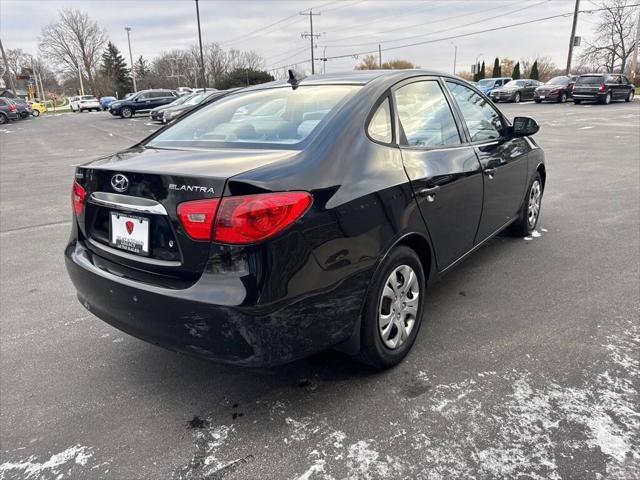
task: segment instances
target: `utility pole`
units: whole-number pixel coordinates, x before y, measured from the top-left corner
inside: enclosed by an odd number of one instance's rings
[[[10,69],[8,63],[4,49],[1,40],[0,41],[0,48],[2,55],[4,64],[10,84],[12,92],[13,92],[14,96],[17,96],[14,82],[13,73]]]
[[[132,51],[131,47],[130,36],[131,27],[127,26],[126,25],[125,29],[127,33],[128,43],[129,52],[130,56],[131,69],[133,84],[133,88],[134,92],[137,92],[136,80],[135,71],[135,67],[133,61]]]
[[[378,45],[379,61],[379,68],[382,69],[382,65],[381,48],[381,44]]]
[[[565,75],[569,75],[571,70],[572,58],[574,42],[577,23],[579,11],[579,6],[580,0],[575,0],[575,7],[573,17],[572,29],[571,34],[568,53],[567,62],[565,73]]]
[[[323,49],[323,74],[327,73],[326,72],[326,62],[327,64],[326,52],[327,46],[324,46]]]
[[[311,58],[310,56],[311,62],[311,73],[315,75],[315,70],[314,43],[314,39],[320,38],[320,34],[315,34],[314,36],[313,29],[313,16],[318,16],[321,14],[319,13],[314,14],[310,8],[308,13],[300,12],[300,15],[308,15],[310,22],[310,33],[304,33],[300,36],[303,38],[310,38]]]
[[[455,44],[451,43],[454,47],[454,54],[453,71],[453,75],[455,75],[456,71],[457,58],[457,54],[458,46]]]
[[[638,12],[637,27],[636,36],[634,49],[632,57],[631,67],[631,71],[632,83],[637,84],[638,75],[637,74],[637,64],[639,48],[640,38],[640,11]]]
[[[206,92],[206,79],[204,65],[203,51],[201,31],[199,8],[198,0],[195,0],[197,17],[198,31],[199,42],[200,58],[200,63],[201,75],[203,91]]]

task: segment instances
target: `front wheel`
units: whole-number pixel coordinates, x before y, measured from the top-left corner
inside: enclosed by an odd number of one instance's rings
[[[575,99],[573,100],[574,104],[578,105],[581,104],[581,100]]]
[[[120,116],[123,118],[131,118],[133,115],[133,110],[129,107],[123,107],[120,112]]]
[[[559,98],[559,103],[564,103],[566,102],[568,97],[566,92],[563,92]]]
[[[425,274],[420,260],[414,250],[405,246],[398,246],[386,257],[372,280],[363,312],[361,327],[361,346],[358,359],[377,368],[389,368],[399,363],[410,350],[415,340],[422,321],[423,307],[426,285]]]
[[[543,192],[543,186],[541,176],[537,171],[530,185],[518,220],[512,225],[511,230],[515,235],[522,236],[528,236],[534,231],[537,225],[539,217]]]
[[[4,124],[8,122],[8,118],[5,114],[0,112],[0,125]]]
[[[517,92],[514,97],[514,103],[519,103],[521,98],[521,96],[519,92]]]
[[[537,99],[533,100],[536,102],[534,103],[540,104],[542,101],[543,100]]]
[[[634,96],[634,91],[632,90],[630,90],[629,93],[625,99],[626,102],[631,102],[633,100]]]

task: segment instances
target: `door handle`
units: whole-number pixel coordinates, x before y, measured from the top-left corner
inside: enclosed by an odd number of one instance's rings
[[[484,174],[490,177],[491,179],[494,176],[497,170],[496,168],[488,168],[484,169]]]
[[[417,191],[417,195],[421,197],[426,197],[427,201],[432,202],[435,200],[435,195],[440,189],[439,185],[434,187],[428,188],[423,188]]]

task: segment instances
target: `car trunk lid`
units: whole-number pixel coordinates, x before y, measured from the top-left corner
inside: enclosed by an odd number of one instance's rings
[[[122,276],[175,288],[184,288],[199,278],[209,259],[210,242],[191,239],[184,230],[177,213],[178,204],[189,201],[220,198],[230,177],[270,163],[287,159],[295,155],[295,151],[221,149],[204,151],[168,150],[149,149],[140,147],[98,160],[78,168],[75,179],[85,191],[84,208],[78,218],[81,237],[103,267]]]

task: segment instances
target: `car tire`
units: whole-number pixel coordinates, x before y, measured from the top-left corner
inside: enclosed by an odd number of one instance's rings
[[[519,103],[521,98],[521,96],[519,92],[516,92],[515,96],[514,97],[514,103]]]
[[[605,96],[605,97],[600,100],[600,103],[607,105],[611,103],[611,97],[612,99],[611,92],[607,92]]]
[[[380,369],[393,367],[405,357],[413,345],[422,322],[423,308],[426,286],[425,274],[420,259],[414,250],[405,246],[400,246],[393,249],[385,258],[371,281],[361,321],[360,352],[356,358],[362,362]],[[385,327],[384,320],[390,318]]]
[[[133,110],[129,107],[122,107],[120,111],[120,116],[123,118],[128,118],[126,119],[133,117]]]
[[[514,235],[523,237],[530,235],[535,229],[538,223],[543,193],[544,189],[540,172],[536,173],[531,181],[524,200],[518,220],[509,228]]]
[[[574,99],[574,101],[573,99],[574,104],[578,105],[581,104],[581,100]]]
[[[534,102],[538,104],[542,103],[542,100],[537,99],[533,100],[536,101]]]
[[[634,90],[630,90],[626,98],[625,99],[626,102],[631,102],[633,100],[634,96]]]
[[[8,123],[9,119],[8,118],[5,114],[0,112],[0,125]]]
[[[40,116],[40,112],[38,110],[34,110],[32,114],[34,117],[38,117]]]
[[[568,97],[566,92],[563,92],[560,96],[558,101],[560,102],[558,103],[566,103]]]

